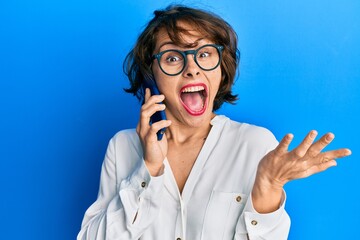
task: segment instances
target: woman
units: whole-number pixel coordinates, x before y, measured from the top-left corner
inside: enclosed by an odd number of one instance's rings
[[[155,11],[155,15],[140,36],[133,50],[129,53],[125,65],[131,86],[127,91],[144,101],[136,130],[124,130],[115,135],[110,142],[103,165],[98,199],[86,212],[78,239],[190,239],[216,239],[287,239],[290,225],[290,220],[284,208],[286,197],[283,188],[288,181],[309,176],[336,165],[335,159],[349,155],[351,150],[343,149],[321,152],[335,137],[331,132],[314,142],[317,132],[312,130],[295,150],[287,151],[293,135],[288,134],[278,143],[273,135],[266,129],[248,124],[236,122],[214,113],[225,102],[233,103],[236,99],[231,90],[238,65],[237,38],[235,32],[223,19],[209,12],[182,6],[170,6],[162,11]],[[149,124],[151,115],[164,110],[168,119]],[[151,96],[149,88],[145,88],[145,81],[155,82],[161,94]],[[157,133],[166,127],[165,136],[158,140]]]

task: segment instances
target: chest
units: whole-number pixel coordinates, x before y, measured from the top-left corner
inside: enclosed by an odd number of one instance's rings
[[[199,143],[186,144],[179,146],[172,146],[170,143],[167,157],[175,179],[179,189],[180,193],[181,193],[187,180],[189,175],[200,152],[203,145],[203,141]]]

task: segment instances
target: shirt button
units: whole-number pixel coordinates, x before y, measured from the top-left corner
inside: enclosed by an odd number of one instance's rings
[[[177,238],[176,240],[181,240],[181,238]]]
[[[256,225],[259,223],[255,220],[253,220],[252,219],[251,224],[255,226]]]
[[[242,198],[240,197],[242,196],[237,196],[236,199],[237,202],[240,202]]]
[[[142,186],[143,188],[146,186],[146,182],[142,182],[141,184],[141,188]]]

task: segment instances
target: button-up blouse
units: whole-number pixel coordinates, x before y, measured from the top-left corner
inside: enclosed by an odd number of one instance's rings
[[[257,213],[252,204],[251,193],[255,178],[258,163],[266,154],[277,146],[278,142],[270,131],[264,128],[244,123],[235,122],[224,116],[218,115],[211,120],[212,127],[189,175],[181,195],[167,159],[164,160],[164,172],[161,176],[151,177],[144,163],[143,152],[139,138],[134,129],[120,131],[110,141],[102,167],[99,192],[97,200],[92,204],[86,212],[77,239],[82,240],[138,240],[243,240],[273,239],[278,240],[287,239],[290,226],[290,219],[284,208],[285,204],[285,193],[279,209],[274,212],[266,214]]]

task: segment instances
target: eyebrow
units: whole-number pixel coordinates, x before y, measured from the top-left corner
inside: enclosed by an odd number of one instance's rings
[[[174,45],[175,45],[174,42],[170,41],[168,41],[163,43],[159,46],[158,50],[159,49],[160,52],[160,49],[164,46],[169,44]]]
[[[158,50],[159,52],[161,48],[166,45],[170,45],[179,46],[175,44],[175,43],[171,41],[167,41],[163,43],[159,46]],[[194,46],[198,46],[200,41],[204,40],[204,38],[200,38],[198,39],[193,43],[191,44],[197,44]]]

